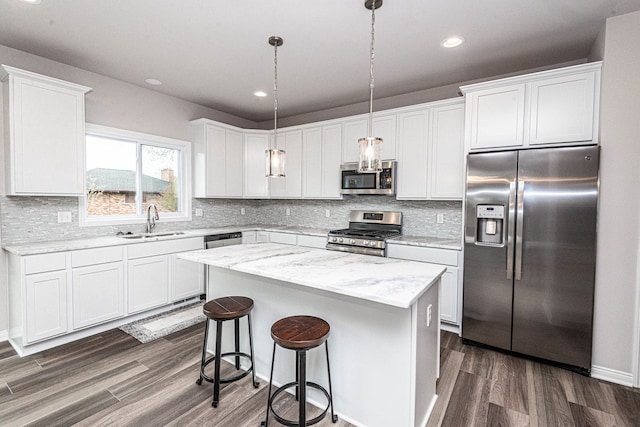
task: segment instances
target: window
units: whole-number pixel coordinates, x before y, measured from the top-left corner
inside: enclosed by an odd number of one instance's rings
[[[191,219],[191,203],[188,184],[189,170],[190,146],[189,142],[94,125],[86,124],[86,185],[85,194],[80,209],[81,225],[107,225],[140,223],[146,221],[148,207],[152,204],[156,206],[162,221],[182,221]]]

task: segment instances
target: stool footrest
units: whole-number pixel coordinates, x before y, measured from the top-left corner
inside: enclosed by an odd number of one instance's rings
[[[273,402],[276,397],[287,389],[292,387],[299,386],[298,382],[294,381],[279,387],[275,390],[269,399],[268,404],[268,408],[278,422],[289,427],[296,427],[300,425],[297,421],[289,420],[282,417],[273,409]],[[325,416],[330,407],[331,401],[328,391],[320,385],[316,383],[307,381],[305,386],[313,388],[322,392],[327,400],[327,405],[321,414],[311,420],[307,420],[305,424],[308,426],[313,425],[321,421]],[[335,423],[337,420],[331,420]]]
[[[233,382],[239,380],[243,378],[253,371],[253,364],[247,369],[242,371],[242,373],[238,375],[231,378],[223,379],[219,379],[220,383],[228,383]],[[215,361],[215,355],[208,358],[205,362],[201,367],[201,378],[208,382],[213,383],[215,379],[205,374],[205,367],[211,363]],[[222,358],[228,356],[238,356],[246,358],[251,361],[251,355],[241,352],[229,352],[227,353],[222,353],[220,357]]]

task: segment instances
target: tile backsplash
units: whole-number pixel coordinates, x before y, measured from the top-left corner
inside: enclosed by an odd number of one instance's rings
[[[458,201],[401,201],[385,196],[348,196],[343,200],[245,200],[223,199],[193,199],[192,210],[203,209],[203,217],[193,216],[190,222],[162,222],[162,216],[154,230],[159,231],[220,227],[225,226],[254,224],[294,226],[331,229],[347,227],[349,211],[353,209],[402,211],[403,215],[403,234],[410,235],[460,239],[462,228],[462,203]],[[91,226],[79,227],[78,222],[78,199],[73,197],[6,197],[0,197],[0,218],[2,241],[4,245],[53,240],[64,240],[114,235],[119,231],[143,232],[145,224],[133,224],[126,226]],[[58,212],[72,212],[72,223],[58,223]],[[437,224],[437,214],[443,214],[443,224]],[[241,215],[241,208],[246,213]]]

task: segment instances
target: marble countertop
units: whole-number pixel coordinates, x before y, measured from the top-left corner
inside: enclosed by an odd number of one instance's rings
[[[157,237],[150,237],[142,239],[129,239],[118,236],[88,237],[79,239],[36,242],[11,245],[3,245],[4,250],[17,255],[31,255],[121,245],[138,244],[153,241],[189,238],[222,233],[250,231],[260,231],[277,232],[315,236],[326,237],[330,229],[274,225],[248,224],[250,225],[216,227],[199,229],[176,230],[183,234]],[[461,242],[455,239],[445,239],[433,237],[407,236],[402,236],[389,241],[396,244],[431,247],[444,249],[461,250]],[[159,230],[158,232],[170,232],[172,230]]]
[[[231,270],[260,276],[339,294],[402,308],[408,308],[446,271],[446,266],[441,265],[332,251],[272,243],[254,243],[194,251],[178,254],[179,258]]]

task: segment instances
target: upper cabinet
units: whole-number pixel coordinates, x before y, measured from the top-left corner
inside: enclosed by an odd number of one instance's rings
[[[340,172],[342,137],[342,124],[333,124],[303,129],[303,154],[302,158],[303,184],[303,198],[330,199],[341,199],[340,188],[341,176]]]
[[[350,118],[343,123],[342,162],[344,163],[359,162],[359,154],[358,139],[368,136],[368,125],[369,119],[367,114]],[[394,113],[389,113],[383,112],[374,113],[372,123],[372,136],[382,138],[381,156],[382,160],[396,160],[396,131],[397,115]]]
[[[269,183],[270,185],[270,196],[273,198],[282,198],[293,199],[302,197],[302,165],[303,141],[302,130],[295,130],[291,131],[278,133],[275,148],[286,151],[285,168],[285,178],[271,178]]]
[[[481,150],[505,147],[526,147],[547,144],[568,144],[590,142],[597,142],[598,111],[601,62],[585,64],[460,87],[466,97],[466,143],[469,150]]]
[[[244,198],[265,198],[269,197],[269,182],[266,176],[266,156],[265,152],[269,147],[269,133],[266,131],[253,131],[249,132],[245,132],[244,139]]]
[[[2,65],[5,121],[5,162],[7,195],[46,195],[79,196],[84,195],[84,165],[85,95],[91,88]]]
[[[243,190],[244,137],[241,129],[222,125],[206,119],[200,119],[191,122],[193,129],[193,197],[210,197],[243,198]]]
[[[398,182],[396,198],[412,200],[440,199],[445,200],[461,200],[463,195],[464,163],[464,99],[459,99],[430,103],[411,111],[398,113],[398,167],[397,176]]]

